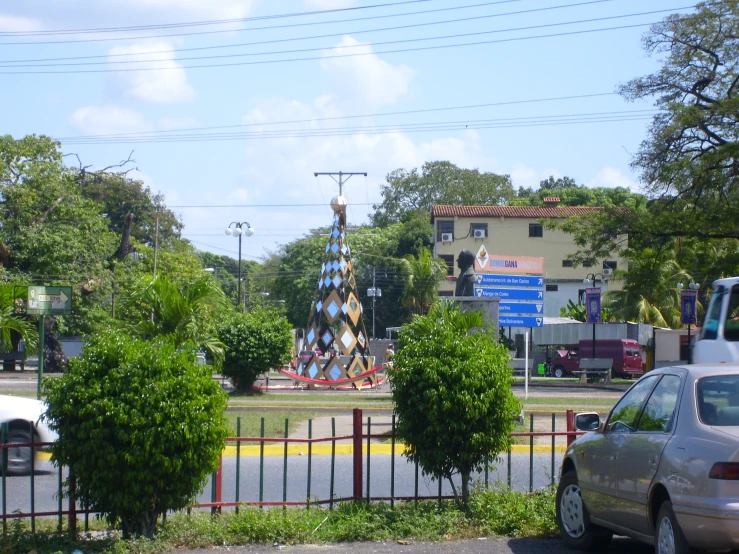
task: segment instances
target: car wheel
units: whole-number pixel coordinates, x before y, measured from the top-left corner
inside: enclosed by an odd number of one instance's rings
[[[688,554],[691,550],[679,526],[670,501],[668,500],[663,502],[659,510],[655,526],[656,531],[655,542],[655,554]]]
[[[563,542],[568,546],[575,549],[591,551],[601,549],[607,546],[612,537],[612,532],[591,523],[587,509],[582,498],[576,472],[570,470],[562,476],[558,487],[556,501],[556,519]]]
[[[564,373],[564,368],[561,366],[557,366],[556,368],[555,366],[553,373],[555,378],[560,378],[564,377],[565,371]]]
[[[5,458],[0,451],[0,466],[2,466],[3,471],[7,470],[6,474],[11,475],[23,475],[31,473],[33,462],[31,447],[17,447],[12,445],[16,444],[29,443],[33,442],[33,438],[29,429],[25,429],[17,427],[11,427],[8,433],[7,464],[7,468],[5,466]]]

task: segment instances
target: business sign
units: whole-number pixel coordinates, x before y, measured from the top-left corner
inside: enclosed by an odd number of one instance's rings
[[[681,290],[681,323],[689,325],[696,324],[697,320],[696,314],[697,308],[697,290]]]
[[[32,315],[67,315],[72,313],[72,287],[68,286],[55,287],[37,286],[29,286],[27,300],[27,314]]]
[[[538,301],[542,302],[544,297],[544,291],[541,289],[525,289],[503,288],[481,288],[475,287],[474,290],[475,296],[485,298],[498,298],[502,300],[525,300]]]
[[[485,250],[485,256],[481,258],[479,250],[475,262],[475,271],[480,272],[515,274],[544,275],[544,257],[513,256],[503,256],[489,255]]]
[[[543,287],[545,278],[537,276],[512,275],[490,274],[476,274],[475,279],[475,284],[479,286],[501,286],[524,287]]]
[[[543,315],[543,304],[538,304],[523,302],[499,302],[499,314],[536,314]]]
[[[504,316],[502,314],[499,318],[499,325],[502,327],[543,327],[543,316],[536,317],[534,316],[524,316],[508,315]]]
[[[601,323],[601,287],[589,287],[585,289],[586,319],[586,323]]]

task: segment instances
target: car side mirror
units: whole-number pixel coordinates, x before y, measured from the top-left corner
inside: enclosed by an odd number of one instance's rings
[[[591,412],[589,413],[581,413],[575,415],[575,429],[578,431],[597,431],[600,427],[600,418],[599,413]]]

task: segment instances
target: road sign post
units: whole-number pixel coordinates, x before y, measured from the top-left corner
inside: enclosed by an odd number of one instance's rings
[[[45,327],[45,315],[67,315],[72,313],[72,288],[68,286],[29,286],[27,297],[27,315],[39,315],[39,357],[38,370],[37,397],[41,398],[41,383],[43,375],[44,367]]]

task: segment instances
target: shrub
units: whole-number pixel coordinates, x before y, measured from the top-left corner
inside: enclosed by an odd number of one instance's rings
[[[273,311],[257,309],[246,313],[238,313],[220,322],[217,328],[217,335],[225,347],[225,359],[222,370],[223,375],[230,377],[238,390],[243,391],[250,390],[259,375],[288,362],[293,339],[290,326],[287,319]]]
[[[399,334],[399,348],[395,358],[395,368],[389,371],[391,388],[398,416],[397,434],[410,448],[407,455],[412,461],[417,461],[424,473],[448,479],[458,500],[458,494],[452,476],[458,473],[461,478],[461,504],[467,507],[469,500],[469,484],[471,471],[479,471],[497,459],[498,455],[510,447],[515,415],[520,412],[520,404],[511,391],[512,377],[506,348],[496,343],[494,331],[486,327],[481,312],[462,312],[456,304],[448,301],[434,303],[427,316],[415,316],[412,322],[402,328]]]
[[[75,494],[93,511],[103,513],[112,525],[120,524],[125,538],[134,535],[153,536],[159,514],[187,506],[202,488],[209,474],[217,468],[228,430],[224,416],[227,397],[210,375],[210,368],[195,364],[194,348],[176,349],[172,340],[165,338],[150,343],[111,332],[107,332],[88,340],[82,357],[70,360],[70,370],[62,378],[46,380],[46,391],[52,427],[59,433],[59,440],[51,447],[53,463],[69,466],[76,479]]]

